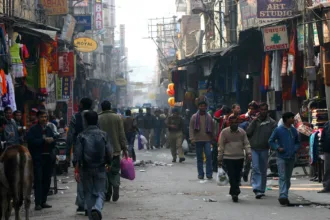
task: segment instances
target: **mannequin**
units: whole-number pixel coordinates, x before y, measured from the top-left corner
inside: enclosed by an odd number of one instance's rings
[[[13,35],[13,39],[12,44],[10,48],[11,57],[12,61],[12,74],[13,74],[15,78],[19,78],[24,77],[24,73],[22,61],[20,55],[21,44],[20,43],[20,37],[18,33],[14,31]]]

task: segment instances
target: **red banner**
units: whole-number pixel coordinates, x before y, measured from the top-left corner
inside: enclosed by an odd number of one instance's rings
[[[59,77],[74,77],[74,53],[72,52],[59,52],[58,61],[59,65],[59,69],[58,73]]]

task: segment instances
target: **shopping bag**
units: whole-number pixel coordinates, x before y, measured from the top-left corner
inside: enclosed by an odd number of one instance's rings
[[[121,177],[130,180],[134,180],[135,178],[135,173],[134,164],[131,158],[127,157],[123,157],[120,162],[121,172]]]
[[[188,143],[186,139],[185,138],[182,144],[183,151],[185,152],[189,151],[189,148]]]
[[[218,170],[216,182],[217,182],[217,185],[222,186],[224,186],[228,184],[229,180],[229,179],[226,173],[223,169],[224,168],[219,168]]]
[[[138,150],[142,150],[144,148],[144,144],[142,142],[141,136],[143,135],[139,134],[138,137]]]
[[[140,137],[143,145],[149,144],[148,143],[148,141],[145,136],[141,135],[141,137]]]

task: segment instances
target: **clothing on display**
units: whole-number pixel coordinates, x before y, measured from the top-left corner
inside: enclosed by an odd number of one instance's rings
[[[12,44],[10,48],[11,57],[12,65],[12,74],[16,77],[14,78],[19,78],[24,77],[24,70],[22,61],[20,55],[20,51],[22,46],[21,44],[16,42],[16,39],[19,38],[18,32],[17,34],[16,31],[13,35],[13,39]]]

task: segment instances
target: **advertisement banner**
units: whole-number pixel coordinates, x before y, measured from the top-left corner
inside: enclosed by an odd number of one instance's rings
[[[257,4],[256,0],[240,0],[241,19],[242,26],[243,30],[254,27],[256,27],[258,26],[257,9]]]
[[[287,27],[284,25],[280,25],[282,26],[276,26],[264,28],[262,30],[264,42],[264,51],[282,50],[290,48],[289,47],[289,42],[288,38]]]
[[[60,38],[65,41],[70,42],[72,41],[72,38],[76,23],[76,21],[74,17],[72,15],[68,14],[67,14],[65,18],[64,23],[62,30],[62,33]]]
[[[91,52],[95,51],[98,47],[98,45],[96,41],[90,38],[86,38],[85,37],[81,38],[76,38],[74,41],[74,45],[78,51],[88,53],[86,52]]]
[[[63,15],[68,13],[68,1],[66,0],[41,0],[41,3],[45,10],[46,15]]]
[[[74,52],[70,51],[72,52],[59,52],[59,70],[58,75],[61,77],[69,77],[74,76]]]
[[[280,19],[284,18],[291,17],[294,15],[295,8],[296,5],[294,0],[258,0],[257,3],[257,14],[258,18],[263,19]]]
[[[68,100],[69,98],[70,100],[71,86],[71,77],[63,77],[62,82],[62,99]]]
[[[62,78],[58,77],[58,75],[56,75],[56,86],[55,84],[56,88],[56,100],[61,100],[62,98]]]
[[[95,28],[96,30],[100,30],[103,29],[103,24],[102,7],[102,3],[99,1],[101,0],[97,0],[95,4],[94,12]]]
[[[76,20],[76,25],[82,25],[84,28],[84,30],[92,30],[92,22],[91,15],[80,15],[78,16],[74,16],[74,17]]]

